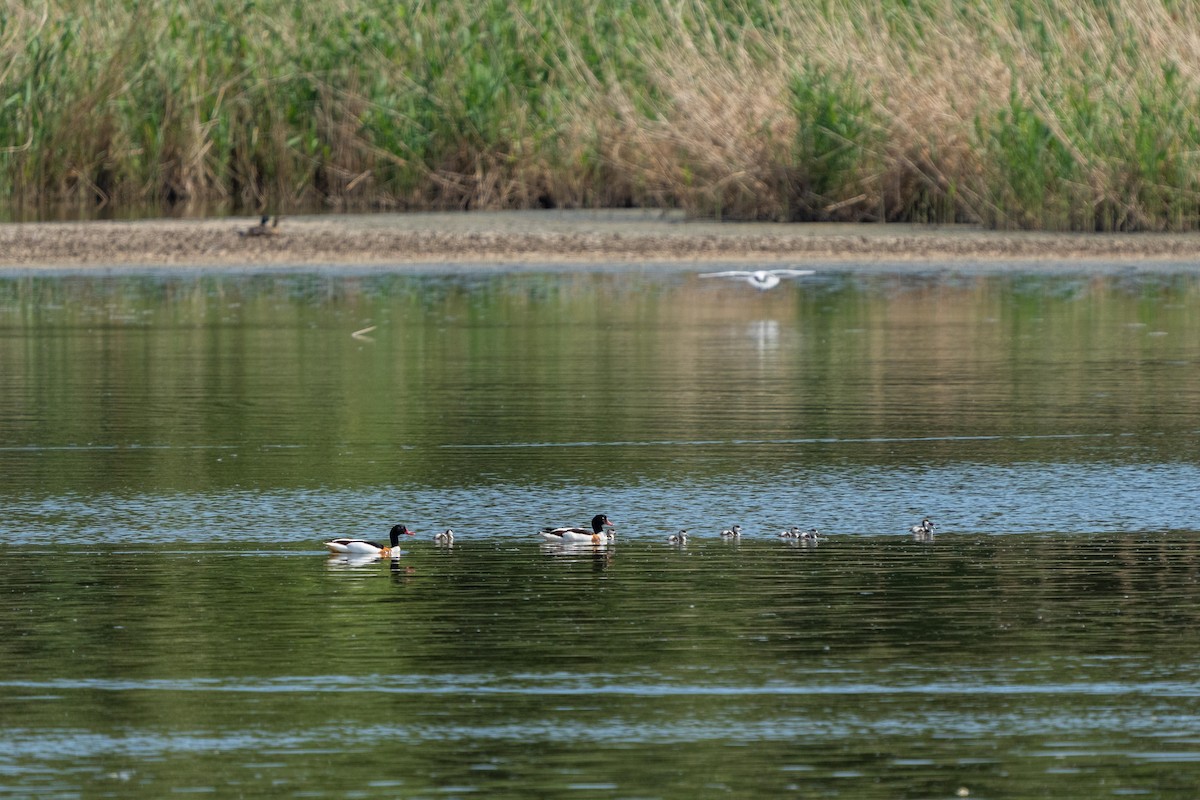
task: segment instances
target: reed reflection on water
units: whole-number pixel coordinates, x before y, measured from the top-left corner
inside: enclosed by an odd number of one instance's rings
[[[563,795],[660,797],[814,795],[870,797],[1190,796],[1199,775],[1195,503],[1200,334],[1196,280],[1185,274],[821,274],[774,293],[697,280],[690,272],[629,270],[576,274],[168,274],[0,278],[0,455],[7,481],[0,497],[0,620],[1,794],[156,796],[181,792],[378,797]],[[399,562],[330,560],[319,547],[330,535],[381,537],[397,521],[421,532]],[[618,542],[604,549],[547,547],[533,536],[542,525],[579,524],[601,511],[617,523]],[[777,538],[786,526],[819,527],[829,539],[813,546]],[[939,524],[932,542],[915,541],[907,529],[926,515]],[[716,532],[740,522],[741,541],[722,541]],[[430,541],[445,526],[457,533],[452,547]],[[681,527],[693,535],[684,547],[665,540]]]

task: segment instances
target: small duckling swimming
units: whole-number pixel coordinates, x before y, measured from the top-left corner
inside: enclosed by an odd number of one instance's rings
[[[668,537],[667,542],[673,544],[686,544],[687,540],[687,529],[682,529],[677,533],[673,534]]]
[[[740,538],[742,529],[740,525],[733,525],[732,527],[721,531],[720,536],[727,538]]]
[[[435,534],[433,538],[435,542],[443,544],[451,544],[454,540],[454,534],[453,530],[448,528],[443,532]]]
[[[807,530],[801,530],[798,526],[794,526],[786,530],[780,532],[779,537],[785,539],[793,539],[800,542],[813,543],[820,541],[819,529],[815,528],[811,528]]]
[[[919,539],[927,539],[932,538],[933,530],[936,526],[928,518],[924,518],[919,524],[910,527],[910,533],[915,537]]]

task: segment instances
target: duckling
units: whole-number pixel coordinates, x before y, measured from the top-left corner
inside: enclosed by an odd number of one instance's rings
[[[801,530],[798,526],[794,526],[789,529],[780,532],[780,538],[797,540],[801,542],[814,543],[820,541],[820,536],[818,528],[811,528],[807,530]]]
[[[681,529],[678,533],[670,535],[667,540],[670,544],[685,544],[687,541],[687,529]]]
[[[928,518],[924,518],[919,524],[911,526],[909,530],[914,537],[921,539],[925,539],[932,538],[933,530],[936,526]]]
[[[742,529],[740,525],[734,525],[729,529],[721,530],[720,536],[727,538],[740,538]]]
[[[454,534],[453,530],[448,528],[443,532],[435,534],[433,538],[435,542],[443,544],[451,544],[454,540]]]

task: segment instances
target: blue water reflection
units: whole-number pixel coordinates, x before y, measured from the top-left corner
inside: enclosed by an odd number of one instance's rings
[[[713,477],[664,480],[615,475],[599,486],[563,482],[554,486],[533,486],[486,477],[469,486],[365,486],[358,488],[266,489],[195,492],[28,496],[7,499],[0,530],[7,544],[125,546],[143,540],[156,546],[170,544],[255,543],[270,549],[316,547],[331,535],[382,536],[394,521],[430,535],[451,526],[460,539],[484,538],[515,542],[530,541],[541,526],[585,523],[592,513],[609,513],[622,540],[661,540],[683,527],[695,536],[716,535],[722,528],[741,523],[746,538],[772,538],[794,524],[839,536],[904,535],[923,515],[936,518],[938,535],[1073,534],[1138,533],[1195,530],[1200,526],[1194,500],[1200,472],[1193,464],[1024,463],[1004,466],[966,461],[927,467],[897,468],[838,465],[782,471],[741,466],[737,473]]]

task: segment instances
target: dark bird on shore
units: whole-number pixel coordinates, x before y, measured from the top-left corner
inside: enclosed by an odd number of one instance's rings
[[[745,281],[756,288],[763,291],[771,289],[779,285],[782,278],[791,278],[815,274],[813,270],[783,269],[774,269],[772,270],[758,270],[752,271],[734,270],[699,274],[701,278],[719,277]]]
[[[239,235],[244,237],[273,236],[278,234],[279,217],[277,215],[272,221],[268,214],[263,214],[259,224],[242,231],[239,231]]]

